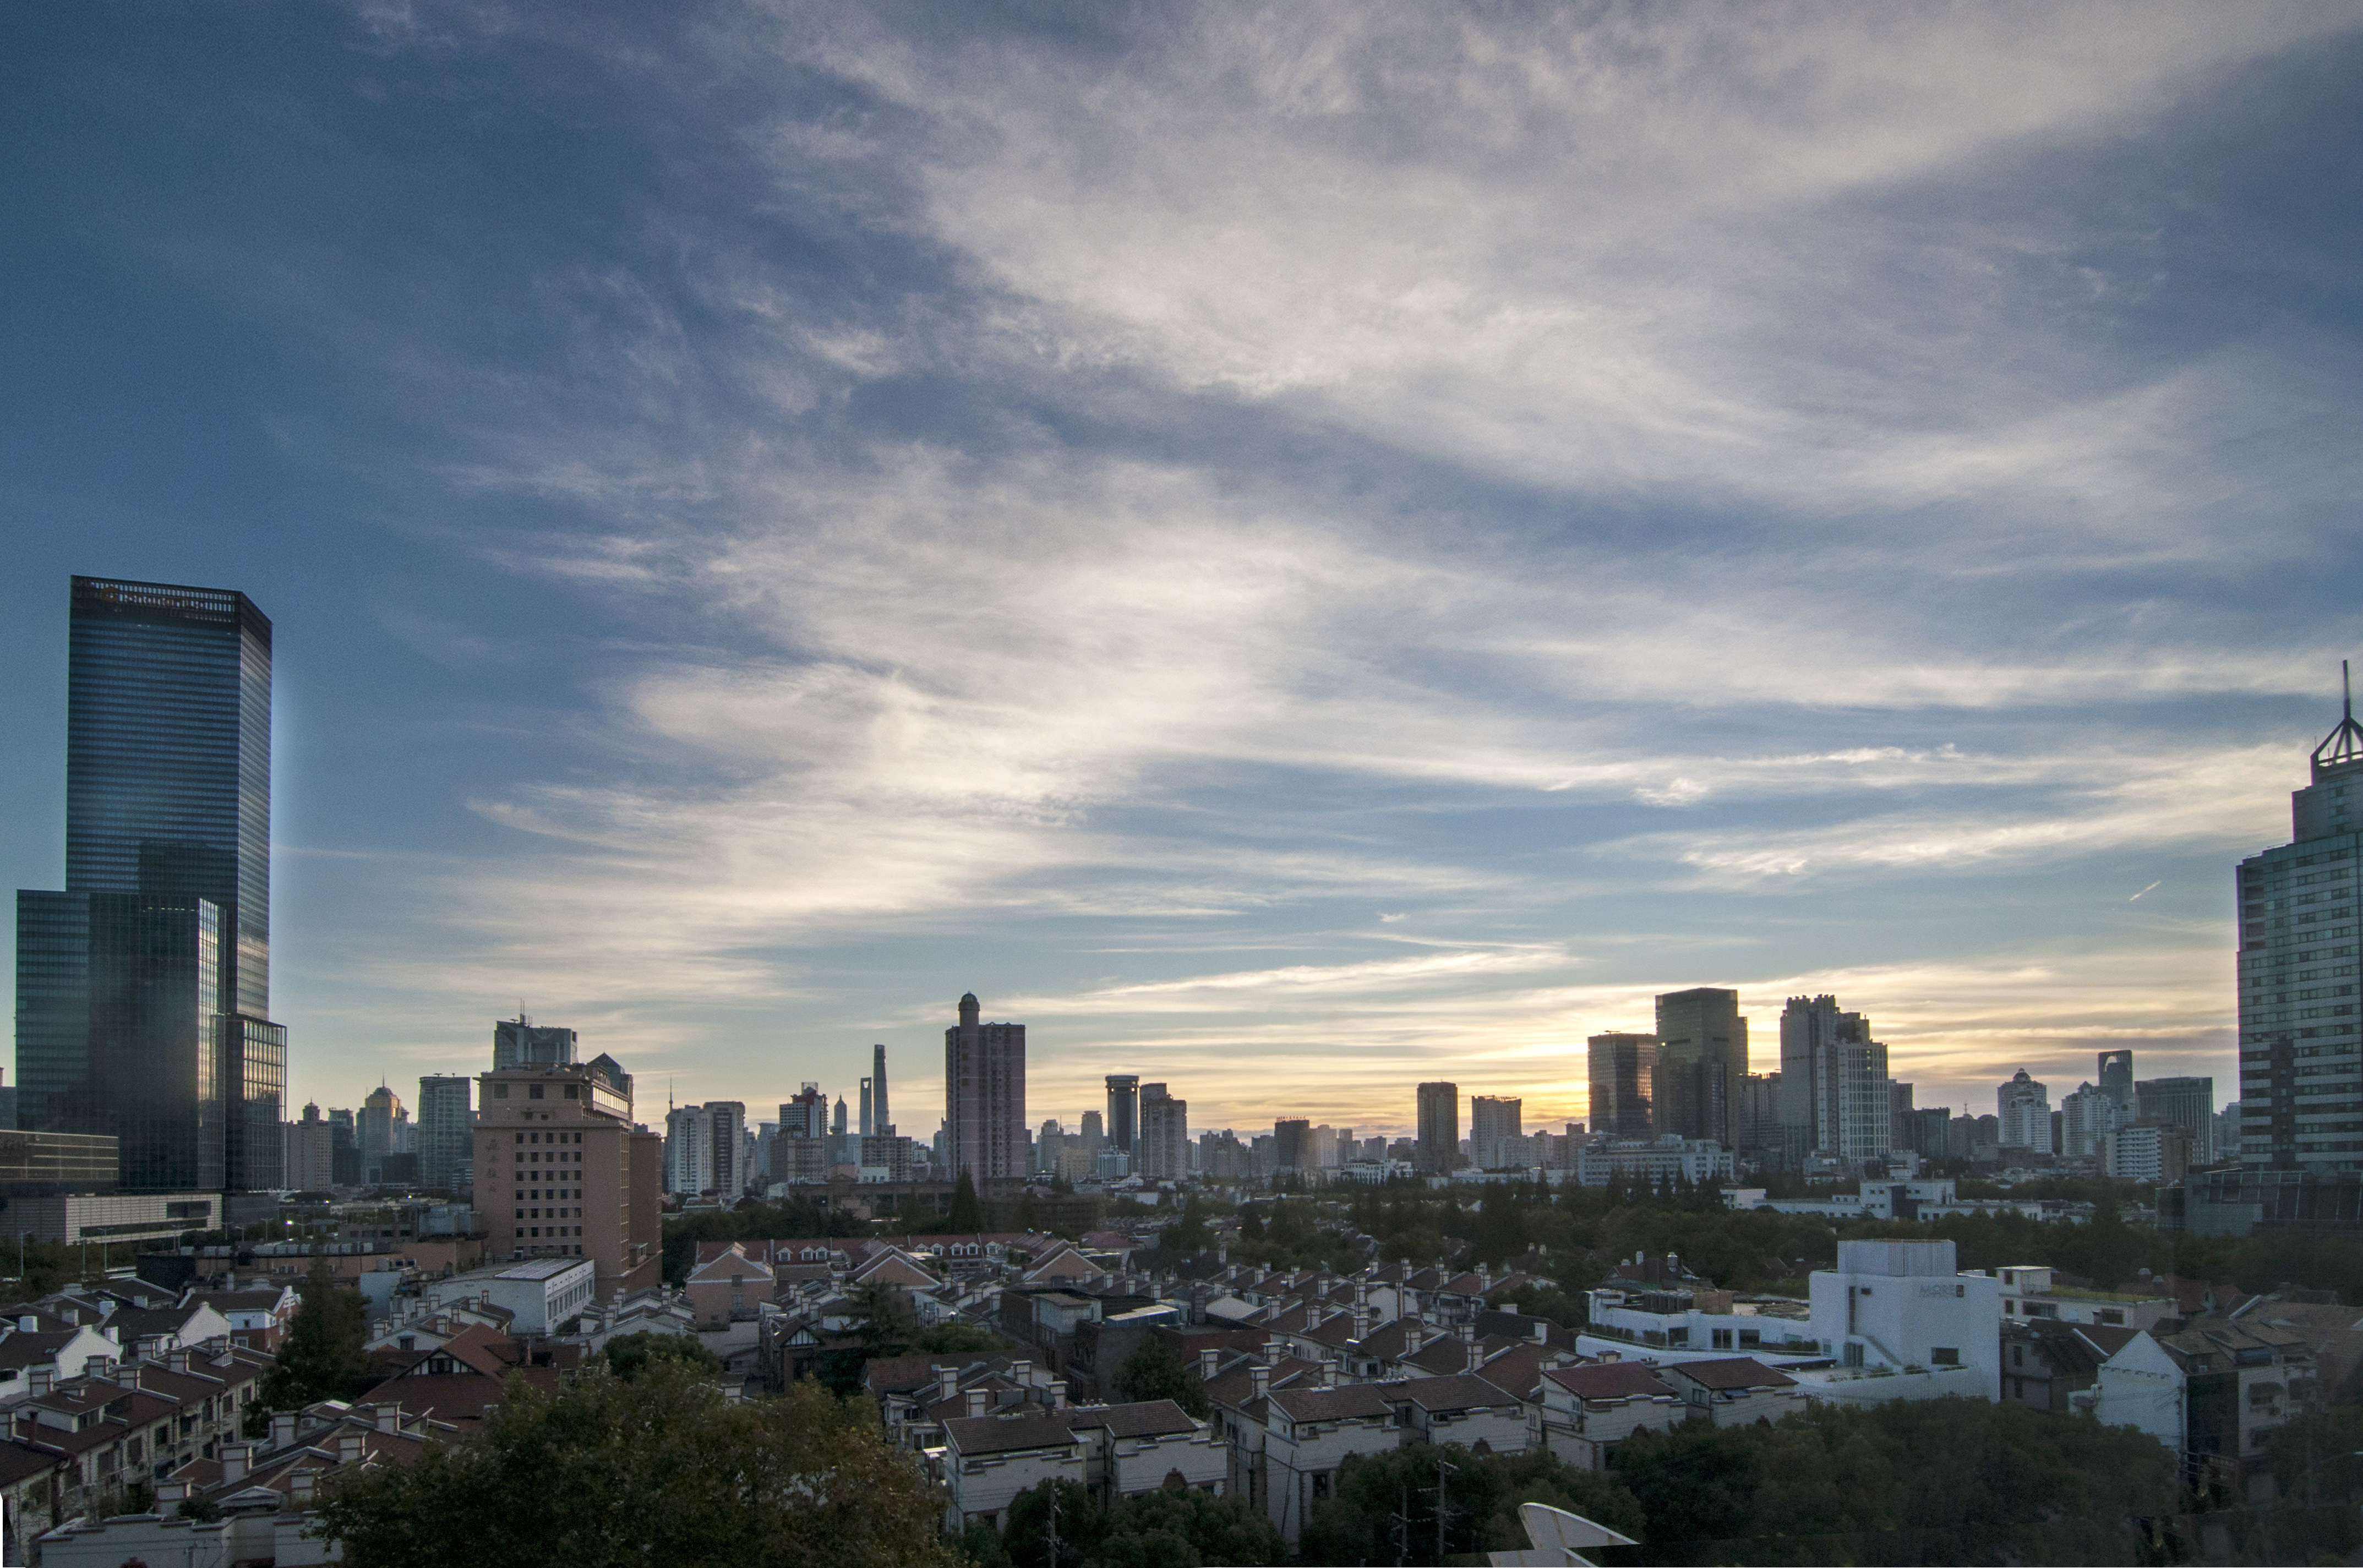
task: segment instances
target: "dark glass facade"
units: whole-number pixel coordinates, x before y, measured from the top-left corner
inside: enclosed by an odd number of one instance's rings
[[[234,918],[224,926],[219,1011],[268,1018],[272,658],[272,624],[244,595],[234,591],[78,577],[72,580],[68,723],[66,889],[77,892],[136,892],[203,898]]]
[[[21,1128],[116,1139],[123,1191],[262,1190],[282,1185],[286,1032],[268,1021],[271,624],[241,593],[79,577],[72,582],[65,892],[20,891],[17,902],[17,1057]]]

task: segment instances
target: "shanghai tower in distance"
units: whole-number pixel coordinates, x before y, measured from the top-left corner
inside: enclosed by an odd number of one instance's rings
[[[269,1019],[272,624],[241,592],[79,576],[72,579],[68,690],[65,890],[18,892],[17,1018],[20,1126],[118,1138],[121,1187],[129,1191],[257,1191],[283,1186],[279,1133],[285,1070],[285,1032]]]

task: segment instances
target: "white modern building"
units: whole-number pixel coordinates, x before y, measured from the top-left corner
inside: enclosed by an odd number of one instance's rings
[[[1830,1357],[1805,1305],[1774,1297],[1743,1300],[1728,1290],[1695,1286],[1689,1289],[1608,1285],[1587,1292],[1588,1323],[1577,1335],[1577,1351],[1587,1357],[1640,1359],[1661,1364],[1751,1355],[1775,1365]]]
[[[1839,1366],[1815,1383],[1807,1375],[1807,1396],[1843,1402],[1958,1394],[1992,1401],[2001,1392],[2000,1281],[1987,1275],[1958,1273],[1954,1242],[1841,1241],[1836,1269],[1814,1272],[1810,1279],[1812,1332]],[[1880,1386],[1854,1390],[1865,1374],[1876,1375]]]
[[[516,1334],[549,1335],[593,1304],[595,1297],[595,1264],[591,1257],[551,1256],[535,1259],[459,1277],[453,1283],[471,1287],[480,1286],[483,1298],[512,1314],[511,1328]]]
[[[1480,1170],[1523,1168],[1528,1162],[1522,1124],[1523,1100],[1513,1097],[1474,1096],[1470,1101],[1470,1162]]]
[[[1732,1153],[1713,1140],[1686,1139],[1670,1134],[1654,1139],[1598,1138],[1588,1143],[1578,1153],[1576,1172],[1579,1182],[1585,1187],[1605,1187],[1617,1176],[1629,1181],[1670,1182],[1680,1178],[1697,1185],[1712,1178],[1727,1182],[1735,1173]]]

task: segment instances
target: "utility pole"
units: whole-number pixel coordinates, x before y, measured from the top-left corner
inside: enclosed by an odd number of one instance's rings
[[[1059,1545],[1057,1530],[1059,1498],[1055,1478],[1048,1486],[1048,1568],[1059,1568]]]
[[[1446,1485],[1446,1479],[1448,1474],[1457,1472],[1457,1467],[1452,1465],[1439,1455],[1437,1480],[1437,1559],[1440,1562],[1446,1554],[1448,1513]]]

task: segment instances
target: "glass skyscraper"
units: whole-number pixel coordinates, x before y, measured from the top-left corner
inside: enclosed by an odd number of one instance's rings
[[[2239,962],[2241,1160],[2269,1171],[2363,1172],[2363,1013],[2357,1013],[2358,911],[2363,902],[2363,728],[2353,719],[2350,698],[2340,722],[2311,756],[2311,782],[2292,794],[2292,842],[2246,859],[2237,873],[2241,929]]]
[[[65,891],[17,894],[17,1032],[20,1125],[32,1130],[110,1134],[119,1139],[124,1190],[262,1190],[282,1185],[285,1031],[268,1020],[272,624],[237,591],[74,577],[71,589]]]

